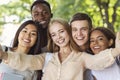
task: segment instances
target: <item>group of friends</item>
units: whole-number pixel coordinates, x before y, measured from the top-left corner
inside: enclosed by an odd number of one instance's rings
[[[102,27],[93,28],[92,21],[90,17],[85,13],[81,13],[79,12],[74,14],[71,18],[69,22],[63,19],[59,18],[52,19],[53,16],[50,5],[47,1],[41,0],[37,0],[32,4],[31,9],[32,20],[25,21],[19,28],[16,33],[13,43],[13,47],[8,49],[7,51],[4,51],[1,47],[0,52],[0,59],[2,59],[2,61],[0,65],[0,72],[7,72],[15,74],[18,74],[24,77],[24,80],[120,80],[120,65],[119,67],[120,62],[119,58],[120,52],[120,33],[115,34],[110,30],[106,28]]]

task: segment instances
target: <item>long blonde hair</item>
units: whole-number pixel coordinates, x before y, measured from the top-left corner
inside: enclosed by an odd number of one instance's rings
[[[48,45],[47,46],[49,51],[52,52],[56,52],[60,50],[59,46],[56,45],[53,41],[49,32],[49,30],[50,26],[57,22],[58,23],[59,23],[64,26],[65,29],[70,37],[70,42],[69,40],[70,48],[73,49],[78,52],[79,51],[80,51],[78,46],[74,41],[72,37],[71,28],[66,20],[59,18],[56,19],[52,19],[49,24],[47,33],[48,37]]]

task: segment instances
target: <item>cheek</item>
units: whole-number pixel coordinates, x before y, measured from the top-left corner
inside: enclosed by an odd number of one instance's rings
[[[68,42],[70,39],[69,35],[66,35],[65,37],[67,40]]]
[[[53,38],[52,36],[51,40],[52,38],[53,43],[56,43],[56,38],[55,37]]]
[[[100,42],[99,45],[101,45],[102,49],[103,50],[108,48],[109,46],[108,42],[104,41],[102,42]]]
[[[107,49],[109,46],[107,43],[105,44],[103,44],[103,49]]]
[[[23,36],[24,35],[19,34],[18,39],[18,43],[20,41]]]
[[[72,36],[74,39],[75,33],[75,32],[72,32]]]
[[[94,44],[90,44],[90,48],[92,49],[93,45]]]
[[[89,33],[90,32],[86,31],[83,33],[88,37],[89,37]]]
[[[33,37],[35,38],[32,38],[32,41],[35,43],[37,41],[37,37]]]

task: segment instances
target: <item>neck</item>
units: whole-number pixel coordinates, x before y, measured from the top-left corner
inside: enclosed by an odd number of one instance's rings
[[[68,57],[72,50],[71,51],[70,47],[66,47],[68,48],[61,48],[58,55],[60,60],[60,62],[62,62]]]
[[[79,47],[82,51],[86,51],[87,50],[89,46],[87,45],[83,45],[85,46],[79,46]]]
[[[15,52],[18,52],[27,54],[28,53],[30,49],[26,47],[24,47],[18,46],[15,50]]]

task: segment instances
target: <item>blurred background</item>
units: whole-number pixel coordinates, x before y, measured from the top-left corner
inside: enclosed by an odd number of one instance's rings
[[[120,0],[45,0],[48,1],[50,4],[52,9],[53,17],[60,17],[65,19],[69,21],[73,14],[77,13],[78,12],[82,12],[87,13],[92,19],[94,28],[95,27],[106,27],[110,29],[114,32],[120,31]],[[20,24],[26,20],[31,19],[30,7],[35,0],[0,0],[0,43],[7,46],[11,46],[12,40],[14,37],[14,35]]]

